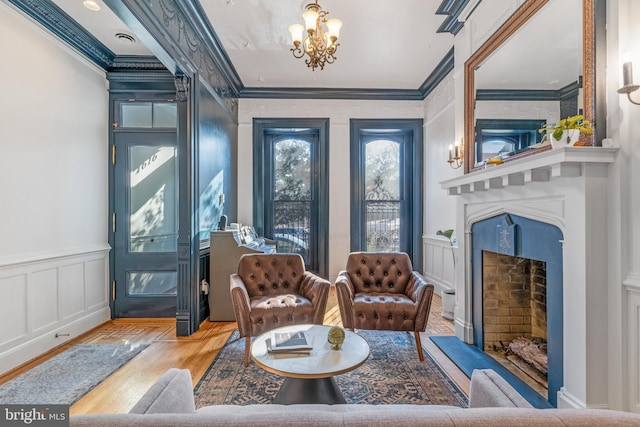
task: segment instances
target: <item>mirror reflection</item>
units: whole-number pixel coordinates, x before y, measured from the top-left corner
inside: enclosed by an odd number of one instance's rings
[[[475,98],[474,167],[483,166],[488,159],[496,157],[505,158],[521,152],[548,144],[538,130],[547,122],[554,123],[563,118],[582,113],[583,108],[582,93],[582,0],[550,0],[478,66],[474,73]]]

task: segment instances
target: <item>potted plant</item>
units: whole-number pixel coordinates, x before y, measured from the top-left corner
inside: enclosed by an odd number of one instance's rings
[[[539,132],[547,132],[547,134],[553,147],[555,148],[573,145],[578,141],[580,134],[587,135],[591,135],[593,131],[591,124],[589,120],[584,119],[583,115],[579,114],[561,120],[555,124],[546,124],[543,128],[539,128]]]

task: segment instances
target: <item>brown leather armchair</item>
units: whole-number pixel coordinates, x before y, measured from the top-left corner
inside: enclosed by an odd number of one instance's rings
[[[413,270],[411,261],[407,253],[397,252],[374,253],[370,252],[354,252],[349,255],[345,271],[340,272],[336,280],[337,295],[343,326],[349,329],[413,331],[420,361],[424,360],[419,332],[425,331],[429,314],[434,289],[433,285],[427,284],[422,276]]]
[[[233,308],[240,336],[246,338],[245,347],[245,367],[249,365],[249,360],[251,337],[259,335],[273,328],[295,324],[319,324],[323,323],[330,286],[330,282],[306,271],[302,257],[296,254],[247,254],[240,257],[237,274],[230,275],[230,289]]]

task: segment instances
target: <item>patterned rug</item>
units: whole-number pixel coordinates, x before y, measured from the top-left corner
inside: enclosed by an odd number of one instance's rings
[[[402,332],[374,331],[361,330],[357,331],[369,344],[371,352],[368,362],[353,371],[336,377],[336,381],[348,404],[418,404],[468,406],[468,401],[465,395],[445,373],[437,365],[426,352],[423,363],[419,361],[413,334]],[[239,340],[236,330],[194,389],[197,408],[209,405],[224,404],[242,405],[271,403],[285,378],[265,371],[251,362],[248,368],[243,368],[245,338]]]
[[[147,345],[138,345],[134,346],[118,344],[78,344],[0,386],[0,404],[73,404],[127,362],[147,347]]]

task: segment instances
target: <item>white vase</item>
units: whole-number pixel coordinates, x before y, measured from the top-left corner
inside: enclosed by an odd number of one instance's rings
[[[560,148],[569,146],[573,146],[574,143],[578,141],[580,133],[579,129],[572,129],[568,130],[564,130],[559,140],[557,140],[554,138],[552,133],[549,134],[551,143],[553,148]]]

